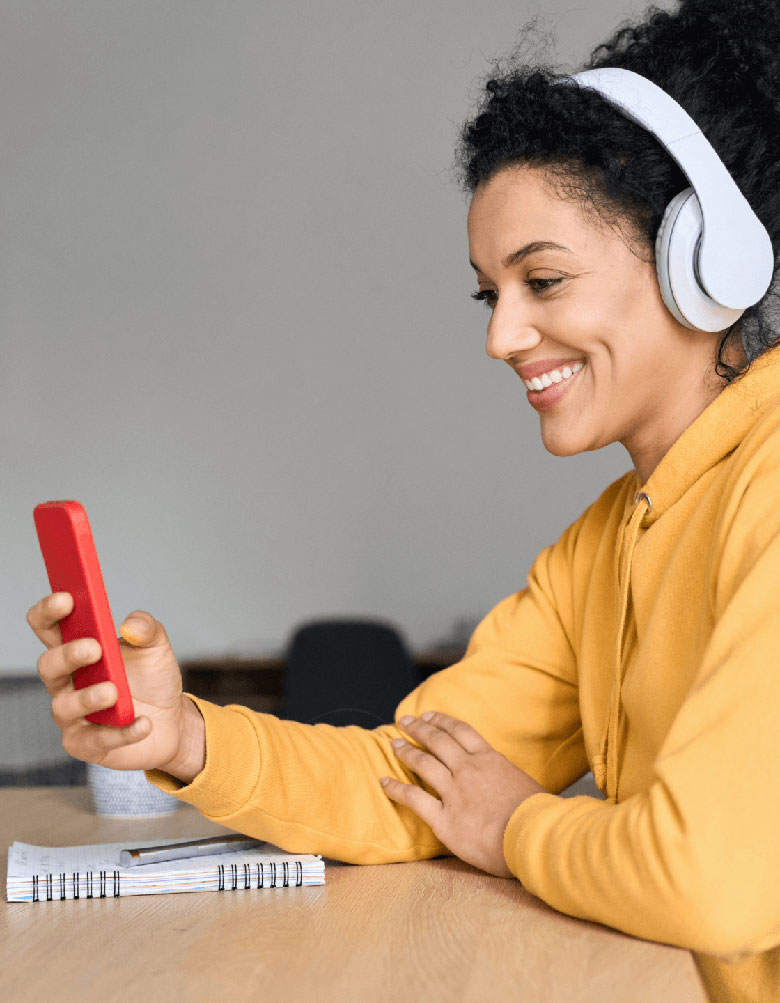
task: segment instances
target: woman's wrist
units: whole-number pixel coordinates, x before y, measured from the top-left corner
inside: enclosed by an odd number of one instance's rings
[[[184,694],[182,696],[179,747],[175,756],[167,763],[158,768],[187,785],[204,769],[206,752],[205,743],[205,725],[203,717],[194,701]]]

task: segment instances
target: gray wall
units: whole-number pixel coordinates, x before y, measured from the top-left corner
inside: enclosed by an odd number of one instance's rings
[[[2,460],[0,543],[0,671],[32,671],[41,648],[25,624],[25,611],[49,589],[30,514],[36,502],[77,497],[90,515],[116,623],[134,608],[146,608],[164,622],[179,655],[276,650],[299,619],[317,614],[379,614],[398,623],[412,646],[424,646],[449,634],[458,618],[475,621],[504,596],[523,586],[531,562],[609,482],[632,466],[621,446],[562,460],[546,454],[518,377],[483,353],[487,312],[467,295],[474,287],[465,234],[466,200],[450,176],[454,139],[494,55],[511,50],[526,17],[542,10],[559,38],[558,56],[571,70],[621,21],[646,5],[608,0],[579,5],[492,0],[460,2],[247,0],[4,0],[0,12],[0,192],[3,240],[0,273],[0,428]]]

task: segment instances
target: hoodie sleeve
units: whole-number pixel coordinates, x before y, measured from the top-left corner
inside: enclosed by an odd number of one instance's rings
[[[146,776],[159,787],[196,806],[206,816],[232,828],[272,842],[291,852],[314,852],[351,863],[376,863],[421,859],[449,852],[411,810],[387,799],[378,780],[386,774],[410,783],[421,781],[397,759],[390,743],[400,733],[395,723],[371,730],[287,721],[238,706],[220,707],[192,696],[204,716],[206,735],[206,764],[200,774],[187,786],[156,770]],[[494,746],[550,790],[560,791],[588,771],[580,720],[575,659],[570,638],[571,586],[567,565],[577,532],[575,522],[556,544],[543,550],[530,570],[527,587],[503,600],[478,624],[462,661],[430,677],[400,703],[395,718],[436,709],[469,722]]]
[[[650,788],[615,805],[583,797],[562,800],[547,794],[535,794],[516,809],[505,831],[504,846],[508,866],[530,891],[562,912],[645,938],[707,953],[729,955],[760,952],[780,943],[780,780],[778,740],[780,713],[780,507],[780,469],[771,457],[726,514],[712,541],[710,607],[714,625],[697,676],[657,756]]]

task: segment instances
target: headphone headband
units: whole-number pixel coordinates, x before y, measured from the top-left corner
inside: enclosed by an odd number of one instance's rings
[[[584,71],[561,79],[555,83],[573,84],[598,91],[627,118],[637,123],[657,137],[687,176],[698,200],[701,213],[701,234],[696,244],[694,272],[705,293],[724,308],[742,311],[757,302],[766,292],[771,282],[774,269],[774,255],[769,234],[750,206],[715,150],[687,112],[665,91],[647,78],[623,68],[610,67]]]

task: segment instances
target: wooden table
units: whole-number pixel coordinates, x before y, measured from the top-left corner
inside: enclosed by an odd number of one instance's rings
[[[0,925],[0,998],[6,1003],[40,1000],[163,1003],[222,1000],[273,1003],[503,1003],[578,1003],[700,1003],[707,1002],[690,952],[638,939],[558,913],[524,890],[519,882],[491,877],[451,857],[431,861],[363,867],[326,862],[326,885],[274,892],[195,893],[87,901],[3,903]],[[184,805],[170,816],[154,820],[105,820],[92,815],[88,792],[81,788],[0,789],[0,831],[5,875],[7,848],[13,840],[52,845],[214,834],[225,830]]]

